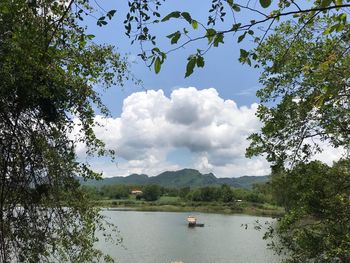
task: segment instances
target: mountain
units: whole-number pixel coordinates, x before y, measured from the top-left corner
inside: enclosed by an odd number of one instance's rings
[[[217,178],[213,173],[205,174],[200,173],[198,170],[192,169],[184,169],[176,171],[167,171],[153,177],[150,177],[144,174],[134,174],[124,177],[117,177],[105,178],[101,180],[84,180],[80,177],[78,179],[82,185],[86,185],[100,187],[104,185],[119,184],[137,185],[156,184],[166,187],[174,187],[178,188],[185,187],[192,187],[190,188],[209,186],[218,186],[223,184],[227,184],[233,187],[240,188],[252,188],[253,185],[257,183],[265,183],[269,181],[269,176],[244,176],[236,178]]]
[[[149,178],[147,175],[143,174],[131,174],[131,175],[124,177],[114,177],[106,178],[99,180],[93,180],[91,179],[85,180],[81,177],[78,177],[78,181],[83,185],[93,186],[100,187],[104,185],[120,184],[137,185],[143,185],[148,183]]]
[[[184,187],[188,186],[193,187],[201,187],[211,185],[217,185],[217,179],[212,173],[208,174],[202,174],[198,171],[193,169],[185,169],[177,171],[167,171],[162,173],[157,176],[149,178],[149,182],[152,183],[167,187],[171,186],[172,187]]]
[[[243,177],[233,178],[218,178],[217,180],[219,181],[220,185],[223,184],[227,184],[237,188],[245,188],[250,189],[255,184],[261,184],[265,183],[269,181],[269,176],[241,176]]]

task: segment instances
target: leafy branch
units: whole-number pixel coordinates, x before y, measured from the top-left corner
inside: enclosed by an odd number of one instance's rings
[[[340,11],[350,7],[350,4],[344,3],[338,0],[334,1],[314,1],[314,7],[302,9],[295,1],[278,1],[279,5],[279,9],[274,10],[268,14],[257,8],[249,6],[249,2],[245,5],[237,3],[232,0],[227,0],[223,1],[217,0],[212,1],[212,7],[208,12],[214,14],[209,16],[206,26],[195,19],[187,12],[174,11],[165,16],[160,20],[158,19],[152,20],[152,16],[149,12],[151,3],[155,5],[157,10],[156,18],[160,17],[158,10],[161,5],[160,1],[142,1],[142,6],[139,0],[129,1],[130,10],[125,21],[126,34],[131,37],[131,32],[134,32],[132,43],[136,41],[140,43],[141,50],[140,57],[145,61],[150,61],[148,67],[154,66],[158,74],[161,64],[166,60],[161,57],[165,57],[171,53],[197,42],[206,39],[208,40],[208,47],[205,52],[201,50],[189,56],[187,66],[185,77],[192,75],[193,70],[192,65],[196,65],[190,58],[194,56],[201,56],[213,47],[218,47],[220,43],[224,43],[224,35],[240,32],[243,33],[237,37],[238,44],[245,39],[247,35],[251,35],[258,46],[265,38],[275,23],[280,21],[284,17],[289,17],[298,18],[299,23],[309,23],[309,18],[327,14],[331,11],[336,10],[340,15],[344,15]],[[162,55],[159,59],[155,58],[155,54],[150,53],[144,49],[144,43],[149,42],[154,46],[161,50],[157,45],[155,36],[151,35],[148,23],[155,25],[155,24],[169,21],[172,19],[180,19],[186,21],[194,31],[198,31],[198,24],[204,30],[204,34],[194,37],[189,36],[189,29],[178,30],[168,35],[171,45],[178,45],[166,51],[161,51]],[[226,15],[224,3],[228,6],[232,13],[235,23],[229,29],[223,30],[216,30],[214,27],[218,19],[223,22]],[[248,23],[239,23],[234,16],[234,14],[246,10],[264,17],[258,20],[252,20]],[[254,61],[256,56],[250,51],[241,52],[240,61],[251,65],[251,57]],[[262,37],[256,36],[255,28],[271,21],[264,31]],[[267,8],[271,5],[272,1],[267,1],[261,0],[260,4],[263,9]],[[180,42],[182,35],[186,35],[188,39],[181,43]],[[338,27],[348,23],[344,20],[339,22]],[[133,31],[133,22],[136,22],[136,31]],[[287,10],[294,6],[297,10]],[[157,60],[157,66],[153,65]]]

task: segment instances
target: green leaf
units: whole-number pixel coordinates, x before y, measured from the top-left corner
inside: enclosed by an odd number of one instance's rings
[[[245,51],[247,50],[241,49],[240,50],[240,61],[244,63],[248,57],[249,53],[250,52]]]
[[[175,32],[171,40],[171,44],[176,44],[180,38],[181,36],[181,35],[180,31],[176,31],[178,32]]]
[[[348,23],[347,22],[347,15],[344,13],[343,13],[338,16],[338,20],[344,24]]]
[[[342,5],[343,4],[343,0],[335,0],[335,3],[338,7],[338,5]]]
[[[245,39],[246,33],[245,31],[245,33],[239,36],[238,38],[238,42],[239,44],[242,40],[243,42],[244,37]]]
[[[198,22],[196,20],[192,20],[191,26],[192,24],[193,29],[197,29],[198,27]]]
[[[205,59],[201,56],[197,56],[197,60],[196,61],[197,67],[202,67],[203,68],[205,63],[204,60]]]
[[[270,6],[272,1],[273,0],[258,0],[260,1],[260,5],[264,8],[266,8]]]
[[[154,69],[156,74],[158,74],[160,72],[161,66],[161,61],[159,57],[157,57],[154,63]]]
[[[253,65],[251,63],[251,62],[250,58],[247,58],[246,61],[249,66]]]
[[[330,5],[332,2],[332,0],[322,0],[320,6],[321,4],[322,9],[323,8],[330,6]]]
[[[233,31],[237,31],[241,26],[243,24],[240,23],[236,23],[238,24],[233,24],[232,29]]]
[[[186,67],[186,71],[185,78],[189,76],[193,73],[193,70],[196,64],[196,58],[195,56],[191,56],[190,58],[189,56],[189,60]]]
[[[215,37],[213,44],[214,44],[214,47],[218,47],[219,43],[224,43],[223,38],[224,40],[224,34],[221,33],[219,34]]]
[[[161,22],[163,22],[167,21],[172,18],[179,18],[181,13],[179,11],[175,11],[170,13],[162,19]]]
[[[210,28],[206,30],[206,36],[208,39],[208,43],[210,44],[213,40],[216,35],[217,32],[215,32],[217,31],[211,28]]]
[[[240,12],[241,8],[236,4],[233,4],[232,7],[233,10],[237,12]]]
[[[103,25],[107,25],[107,22],[103,20],[98,20],[97,23],[98,26],[102,27]]]
[[[86,38],[90,40],[91,40],[96,37],[94,36],[96,35],[91,34],[87,34],[89,35],[86,35]]]
[[[192,19],[190,14],[187,12],[182,12],[181,15],[190,25],[192,23]]]
[[[177,33],[179,31],[175,32],[166,36],[166,37],[170,39],[174,37]]]
[[[111,10],[107,13],[107,17],[110,19],[112,19],[112,18],[116,12],[116,10]]]
[[[335,4],[338,5],[342,5],[343,4],[343,0],[335,0]]]
[[[336,32],[339,32],[343,30],[345,26],[344,24],[338,24],[336,28]]]
[[[160,49],[156,47],[152,49],[152,53],[156,52],[157,53],[161,53]]]

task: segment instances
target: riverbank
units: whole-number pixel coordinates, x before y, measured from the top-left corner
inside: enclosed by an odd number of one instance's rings
[[[149,211],[172,212],[202,212],[206,213],[229,214],[243,214],[259,216],[278,217],[282,216],[284,212],[283,208],[268,204],[262,204],[242,201],[242,202],[223,203],[217,202],[194,202],[176,201],[169,198],[164,198],[157,201],[151,202],[132,200],[128,199],[124,200],[99,200],[94,202],[94,206],[107,208],[113,210],[118,210],[125,211],[123,210],[136,211]]]

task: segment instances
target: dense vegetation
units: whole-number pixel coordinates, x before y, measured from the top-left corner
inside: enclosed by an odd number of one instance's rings
[[[233,203],[238,200],[259,203],[265,203],[276,204],[272,196],[270,184],[260,184],[254,185],[253,189],[233,188],[225,184],[218,187],[210,186],[195,188],[186,187],[180,188],[173,188],[163,187],[155,184],[143,185],[126,185],[122,184],[106,185],[99,188],[92,186],[82,186],[82,188],[89,196],[91,198],[95,200],[111,200],[128,199],[132,200],[135,199],[131,193],[134,189],[142,191],[142,194],[135,195],[137,200],[154,201],[158,200],[162,196],[177,197],[183,201],[204,202],[212,202]]]
[[[108,113],[94,87],[100,85],[107,88],[113,85],[121,85],[127,74],[127,63],[114,50],[112,46],[95,44],[82,26],[78,24],[80,13],[72,11],[65,1],[42,0],[38,1],[16,0],[1,0],[0,5],[0,262],[100,262],[110,259],[94,247],[95,231],[105,227],[102,218],[88,202],[75,179],[77,175],[94,179],[99,176],[89,169],[88,164],[76,162],[75,147],[78,141],[86,143],[88,154],[108,155],[109,153],[95,136],[92,129],[94,123],[95,109],[99,109],[102,115]],[[89,8],[85,1],[76,1],[85,8]],[[79,135],[73,132],[74,127],[78,129]]]
[[[248,156],[264,154],[272,165],[272,179],[274,191],[279,193],[278,198],[287,211],[276,231],[284,248],[288,249],[289,262],[349,262],[350,240],[349,218],[350,200],[349,190],[350,186],[349,152],[350,142],[350,109],[349,66],[350,58],[349,47],[350,27],[346,25],[330,35],[322,31],[335,24],[333,16],[313,20],[304,26],[287,22],[278,27],[257,50],[258,60],[263,69],[261,80],[263,87],[258,93],[261,103],[257,114],[264,124],[260,132],[250,136],[251,144],[247,151]],[[343,151],[343,159],[335,163],[332,167],[313,161],[315,155],[323,151],[326,147]],[[290,53],[286,54],[288,44]]]
[[[350,223],[350,160],[340,160],[330,167],[318,161],[314,161],[309,163],[301,163],[296,165],[294,169],[276,171],[273,177],[272,186],[276,200],[279,205],[283,205],[286,209],[286,214],[282,217],[278,228],[274,230],[271,228],[270,237],[273,237],[274,231],[278,232],[280,239],[280,244],[273,243],[277,251],[286,252],[291,256],[290,262],[306,262],[311,258],[316,262],[350,262]]]

